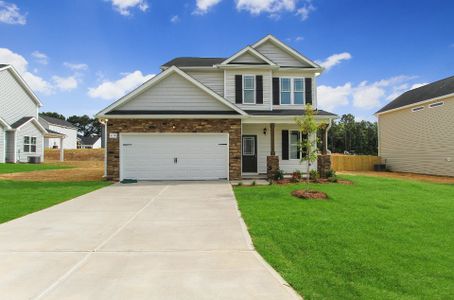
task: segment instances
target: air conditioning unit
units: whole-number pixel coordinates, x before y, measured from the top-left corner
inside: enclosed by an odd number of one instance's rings
[[[28,156],[28,163],[37,164],[41,163],[41,157],[39,156]]]

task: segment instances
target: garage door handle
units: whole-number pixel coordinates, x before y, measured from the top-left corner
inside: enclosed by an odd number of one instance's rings
[[[174,164],[177,164],[178,162],[178,158],[174,158]]]
[[[217,145],[225,145],[226,147],[227,143],[221,143]]]

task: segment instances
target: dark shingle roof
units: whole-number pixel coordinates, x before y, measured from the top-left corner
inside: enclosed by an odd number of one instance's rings
[[[454,93],[454,76],[452,76],[423,86],[406,92],[401,95],[394,100],[389,103],[378,111],[376,112],[379,113],[398,108],[409,105],[426,100]]]
[[[216,64],[219,64],[225,60],[227,58],[212,58],[190,57],[178,57],[173,59],[162,65],[162,67],[169,67],[173,66],[182,67],[210,67]]]
[[[45,115],[41,115],[39,116],[50,124],[75,129],[77,130],[78,128],[71,123],[67,121],[52,117],[47,116]]]
[[[30,116],[28,117],[24,117],[20,119],[11,125],[11,127],[15,129],[21,126],[26,123],[32,119],[34,118]]]
[[[90,136],[80,137],[80,143],[83,145],[92,145],[101,137],[97,135],[92,135],[94,136]]]
[[[275,109],[271,111],[255,110],[245,110],[245,112],[251,115],[276,116],[296,116],[303,115],[305,114],[305,110],[295,109],[291,109],[283,110]],[[321,110],[316,110],[314,115],[324,116],[328,116],[337,117],[337,115],[336,114]]]
[[[3,68],[9,66],[8,64],[0,64],[0,68]]]

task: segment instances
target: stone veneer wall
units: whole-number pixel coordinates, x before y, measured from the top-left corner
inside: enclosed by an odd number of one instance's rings
[[[109,119],[107,126],[107,179],[117,181],[119,180],[119,164],[120,160],[119,141],[119,134],[122,133],[219,133],[229,133],[229,172],[230,180],[236,180],[241,179],[241,119]],[[109,133],[118,133],[116,140],[109,137]]]
[[[331,163],[331,156],[329,155],[318,155],[317,162],[318,173],[319,173],[321,178],[327,178],[327,175],[328,173],[331,169],[332,168]]]

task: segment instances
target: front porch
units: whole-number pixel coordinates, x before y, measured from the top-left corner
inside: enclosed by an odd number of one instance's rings
[[[277,122],[259,122],[255,119],[243,120],[241,130],[242,134],[241,141],[242,145],[241,150],[241,167],[243,180],[261,180],[272,177],[277,170],[281,170],[286,174],[290,174],[298,169],[302,174],[306,174],[307,170],[307,162],[301,162],[301,154],[297,149],[297,144],[303,137],[293,119],[280,120]],[[322,127],[323,137],[318,140],[322,142],[322,154],[328,153],[327,144],[327,134],[331,123],[324,123],[328,120],[324,120]],[[317,170],[317,162],[313,162],[310,168],[312,170]],[[316,140],[316,134],[308,138]]]

